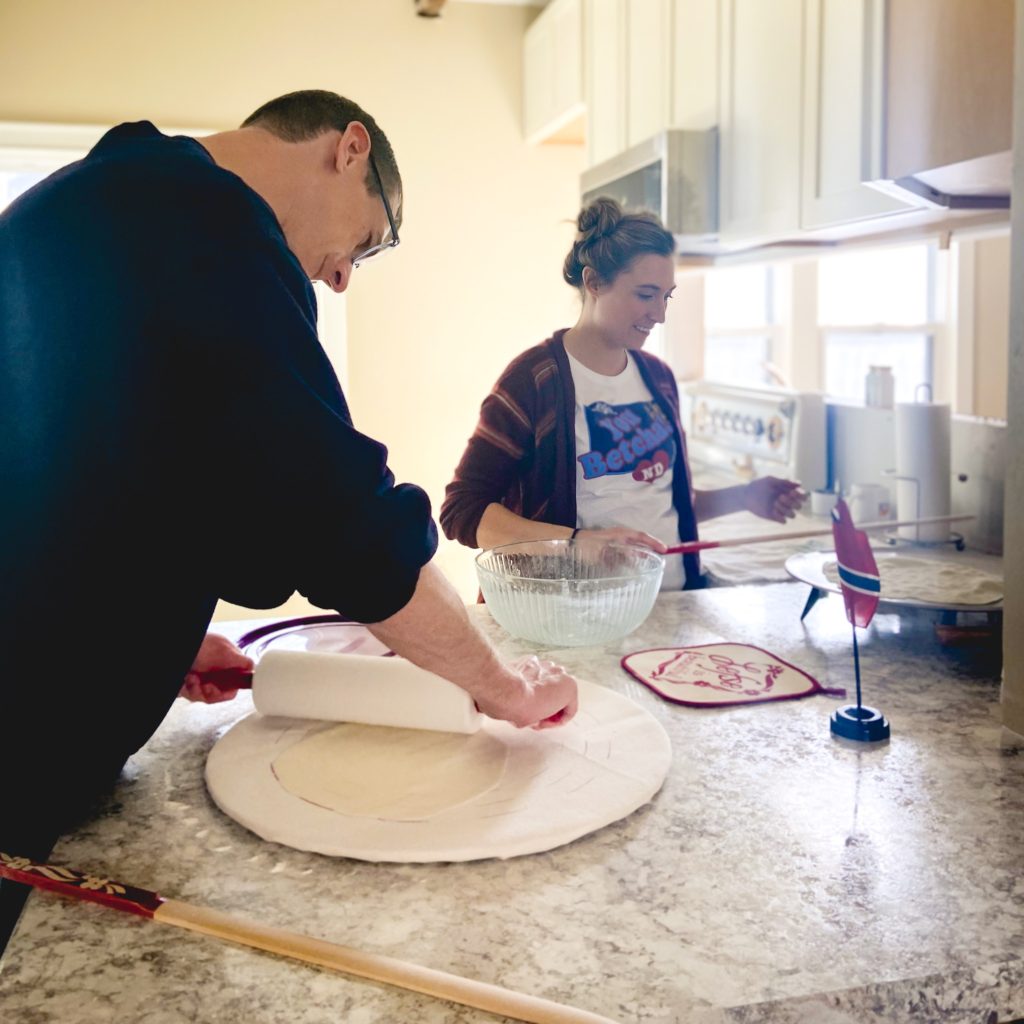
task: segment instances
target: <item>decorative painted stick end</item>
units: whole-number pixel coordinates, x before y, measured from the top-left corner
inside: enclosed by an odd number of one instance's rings
[[[105,877],[90,875],[54,865],[36,863],[27,858],[14,856],[0,851],[0,877],[64,895],[93,902],[150,919],[165,901],[157,892],[130,886]]]

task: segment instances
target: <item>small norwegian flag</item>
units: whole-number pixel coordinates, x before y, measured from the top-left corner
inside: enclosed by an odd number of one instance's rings
[[[866,627],[870,622],[878,605],[880,590],[880,580],[877,565],[867,535],[856,529],[846,503],[840,498],[832,511],[833,531],[841,588],[849,621],[855,626]]]

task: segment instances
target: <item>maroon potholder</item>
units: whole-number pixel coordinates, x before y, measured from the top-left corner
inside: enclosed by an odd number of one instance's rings
[[[845,689],[824,687],[807,673],[765,650],[752,645],[728,643],[715,643],[685,647],[658,648],[636,652],[621,658],[622,667],[642,683],[668,701],[694,707],[714,707],[797,698],[822,693],[845,697]]]

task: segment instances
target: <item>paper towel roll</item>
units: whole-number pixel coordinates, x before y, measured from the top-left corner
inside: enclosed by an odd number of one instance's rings
[[[903,519],[935,517],[949,514],[951,502],[950,459],[950,406],[942,403],[897,403],[895,407],[895,439],[898,518]],[[903,538],[928,542],[944,541],[949,538],[949,524],[939,523],[919,527],[915,526],[901,527],[898,534]]]
[[[453,683],[398,657],[347,655],[323,652],[273,650],[263,653],[253,674],[253,702],[262,715],[328,720],[463,733],[474,733],[480,726],[482,718],[469,694]]]

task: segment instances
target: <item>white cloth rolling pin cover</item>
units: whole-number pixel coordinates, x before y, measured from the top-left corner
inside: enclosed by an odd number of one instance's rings
[[[253,674],[253,699],[255,707],[262,715],[467,733],[479,730],[482,718],[469,694],[454,684],[401,658],[271,649],[262,655]]]

